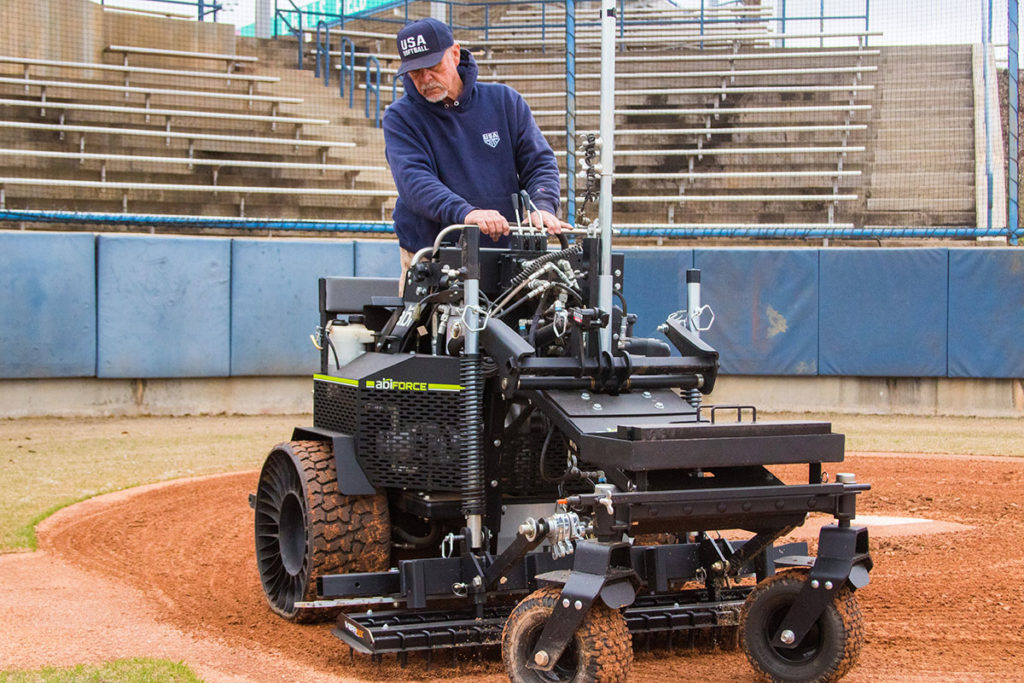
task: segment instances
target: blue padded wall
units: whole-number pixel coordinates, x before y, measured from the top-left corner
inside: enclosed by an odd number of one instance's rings
[[[641,248],[637,249],[622,249],[624,256],[624,295],[627,301],[629,313],[636,313],[640,318],[634,329],[634,336],[656,338],[667,342],[666,337],[657,331],[657,326],[665,322],[670,313],[686,309],[685,271],[693,266],[693,251],[688,249],[672,249]],[[674,356],[679,354],[673,348]]]
[[[730,249],[698,249],[694,251],[694,265],[702,271],[701,302],[710,306],[714,313],[714,324],[701,337],[720,353],[723,374],[773,375],[817,375],[818,346],[818,251],[813,249]],[[704,313],[700,323],[707,324],[711,317]]]
[[[99,235],[97,242],[98,340],[97,357],[98,377],[119,378],[180,377],[212,377],[229,375],[230,368],[230,240],[214,238],[155,237],[127,235]]]
[[[949,254],[949,377],[1024,378],[1024,249],[975,249],[950,249]]]
[[[95,375],[96,355],[95,243],[93,234],[26,232],[0,232],[0,368],[0,377],[13,378],[79,377]]]
[[[234,239],[232,244],[231,297],[231,375],[296,375],[316,372],[319,366],[319,355],[309,338],[319,323],[318,278],[328,276],[349,276],[353,274],[353,245],[350,241],[330,240],[262,240]]]
[[[819,372],[824,375],[925,377],[947,375],[947,293],[948,257],[946,249],[919,249],[823,249],[820,253],[820,317]]]
[[[354,275],[362,277],[394,277],[396,281],[396,296],[401,264],[399,246],[397,240],[357,240],[354,242],[355,248],[355,258]]]

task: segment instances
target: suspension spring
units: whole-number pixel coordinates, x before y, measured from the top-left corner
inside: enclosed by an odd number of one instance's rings
[[[483,410],[483,378],[480,354],[473,354],[460,357],[460,432],[461,436],[460,451],[460,471],[462,483],[462,497],[463,513],[467,515],[482,515],[485,511],[484,461],[482,456]]]

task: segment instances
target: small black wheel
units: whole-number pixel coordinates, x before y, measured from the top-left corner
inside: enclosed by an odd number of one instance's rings
[[[598,601],[592,606],[563,654],[550,673],[527,668],[534,649],[560,595],[560,587],[550,586],[533,592],[518,604],[506,621],[502,635],[502,658],[512,683],[559,682],[586,683],[614,683],[626,681],[633,659],[631,637],[622,614]]]
[[[822,682],[839,680],[855,665],[864,640],[862,619],[856,597],[848,585],[842,588],[798,645],[792,649],[775,647],[770,643],[783,619],[801,591],[807,579],[807,570],[794,570],[774,575],[760,583],[748,597],[744,606],[740,629],[744,650],[753,668],[766,681],[809,681]]]
[[[276,445],[267,458],[260,474],[255,503],[255,533],[257,565],[266,597],[272,610],[289,621],[305,622],[331,617],[331,611],[298,609],[295,602],[316,600],[316,578],[323,575],[347,572],[386,571],[390,560],[390,528],[386,495],[344,496],[339,491],[332,449],[330,443],[313,441],[292,441]]]

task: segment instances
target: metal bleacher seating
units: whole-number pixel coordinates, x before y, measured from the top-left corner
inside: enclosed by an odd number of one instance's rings
[[[277,88],[282,77],[259,72],[257,56],[169,50],[158,48],[111,45],[103,53],[123,56],[117,64],[0,56],[0,209],[44,207],[68,211],[179,213],[183,210],[208,215],[244,216],[248,213],[270,217],[382,220],[396,194],[383,163],[368,162],[366,154],[353,155],[359,137],[346,122],[302,115],[303,98],[285,95]],[[213,70],[194,67],[211,61],[228,68]],[[186,70],[173,67],[184,62]]]
[[[865,205],[864,175],[879,50],[866,47],[867,31],[780,32],[767,5],[706,8],[702,24],[695,10],[628,10],[629,23],[616,33],[615,162],[614,198],[616,226],[661,228],[704,225],[803,227],[850,227]],[[480,66],[480,81],[507,83],[524,95],[548,140],[562,159],[567,155],[564,16],[556,4],[529,6],[513,5],[484,31],[459,33],[460,43],[473,51]],[[330,52],[330,72],[348,71],[347,87],[359,92],[352,104],[360,108],[368,94],[385,104],[402,93],[402,84],[392,80],[399,61],[388,35],[365,30],[355,22],[348,31],[334,31],[330,43],[338,47],[343,35],[355,49]],[[576,18],[576,132],[597,129],[600,63],[597,3],[579,3]],[[371,78],[380,78],[379,92],[366,93]]]

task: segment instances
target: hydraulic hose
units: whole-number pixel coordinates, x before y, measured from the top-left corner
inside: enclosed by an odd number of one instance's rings
[[[528,263],[521,272],[511,279],[510,283],[514,286],[518,284],[549,262],[569,257],[569,256],[582,253],[582,243],[577,243],[570,247],[556,252],[549,252]]]

